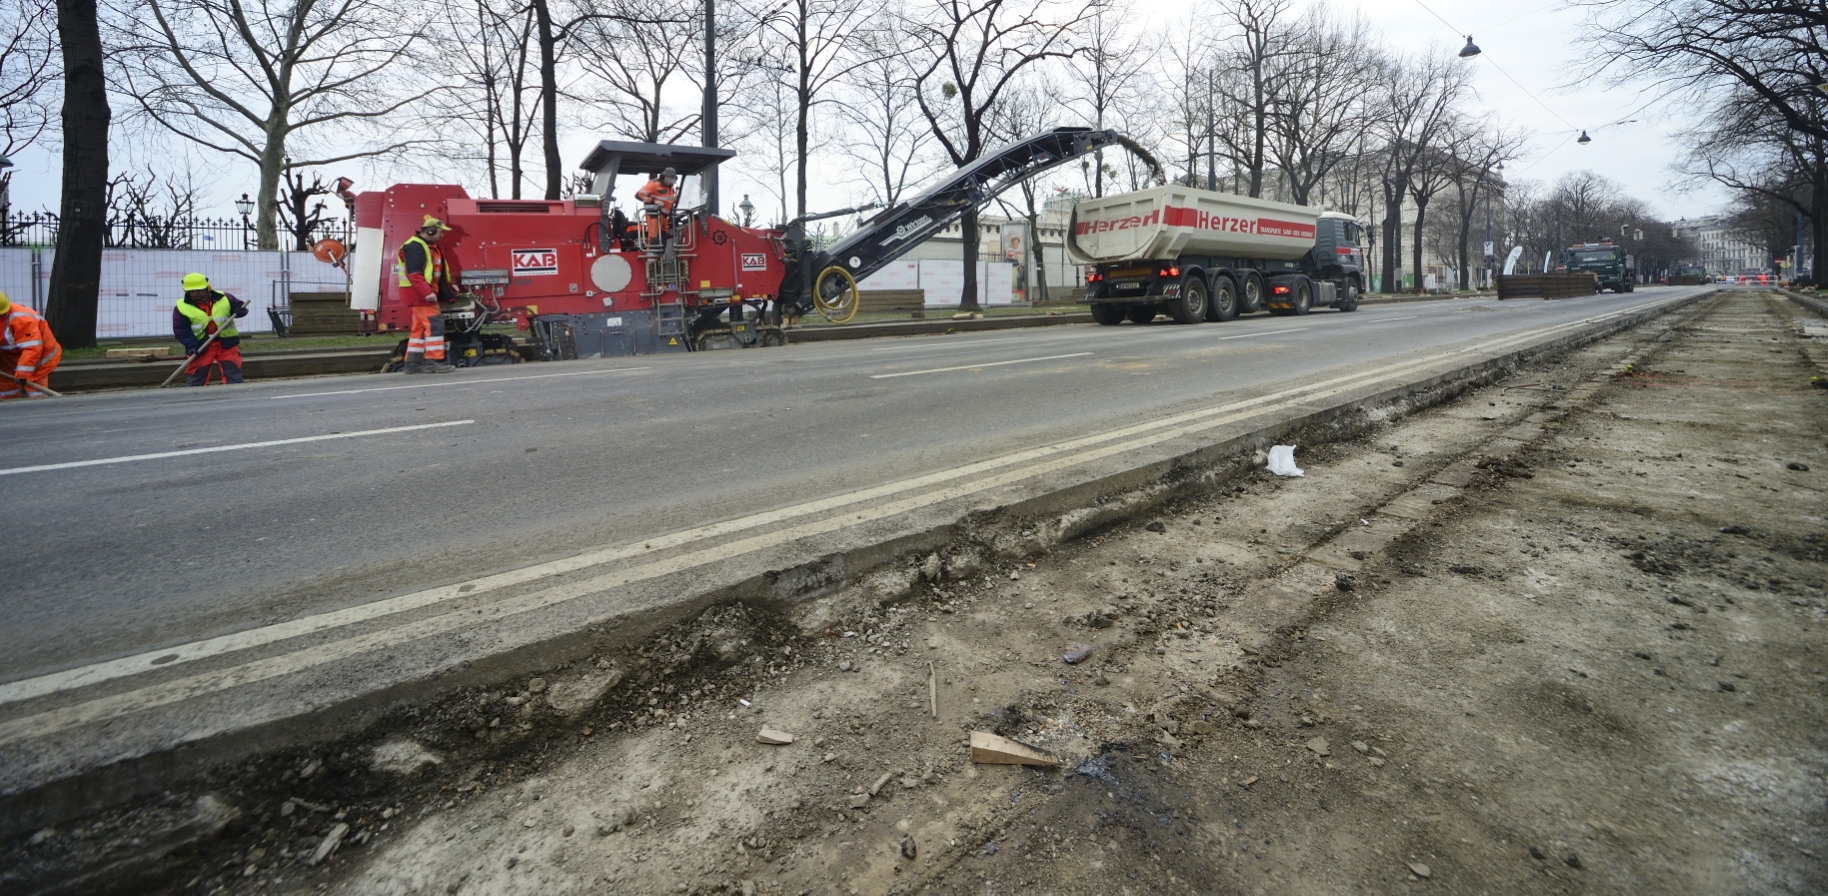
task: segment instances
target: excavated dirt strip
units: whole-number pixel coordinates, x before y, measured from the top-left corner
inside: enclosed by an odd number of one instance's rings
[[[1797,335],[1802,309],[1770,294],[1730,293],[1347,444],[1297,451],[1305,477],[1250,476],[1230,490],[1020,562],[986,565],[970,552],[920,558],[787,618],[725,606],[634,651],[422,708],[385,740],[361,739],[226,770],[197,790],[37,836],[0,854],[0,883],[28,892],[665,893],[1583,892],[1806,893],[1825,890],[1824,607],[1827,392],[1809,386],[1821,351]],[[966,736],[988,730],[1060,755],[1059,770],[971,764]],[[758,743],[762,728],[792,735],[791,745]]]

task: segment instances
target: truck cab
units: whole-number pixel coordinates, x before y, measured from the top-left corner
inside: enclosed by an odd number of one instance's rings
[[[1597,243],[1585,243],[1569,247],[1565,254],[1565,268],[1568,273],[1586,272],[1594,275],[1601,291],[1609,289],[1622,293],[1634,292],[1636,277],[1635,259],[1621,246],[1615,245],[1609,240],[1603,240]]]

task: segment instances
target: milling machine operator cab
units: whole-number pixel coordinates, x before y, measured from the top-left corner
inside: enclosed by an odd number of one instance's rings
[[[591,176],[591,191],[601,203],[601,227],[598,239],[600,251],[642,252],[656,254],[676,246],[648,245],[646,222],[632,221],[616,204],[615,191],[619,174],[634,181],[630,194],[669,167],[677,174],[678,199],[669,222],[659,231],[679,233],[688,239],[692,228],[683,226],[705,212],[708,179],[715,176],[717,166],[737,154],[729,149],[604,140],[592,150],[581,166]]]

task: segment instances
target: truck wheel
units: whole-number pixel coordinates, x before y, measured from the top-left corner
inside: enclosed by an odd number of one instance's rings
[[[1118,306],[1107,303],[1094,303],[1089,306],[1091,314],[1095,322],[1104,326],[1116,326],[1126,318],[1123,309]]]
[[[1153,321],[1159,312],[1158,308],[1154,305],[1130,305],[1125,308],[1127,318],[1135,324],[1147,324]]]
[[[1264,306],[1264,287],[1263,280],[1253,273],[1246,275],[1240,286],[1239,294],[1240,298],[1239,307],[1240,314],[1251,314],[1262,310]]]
[[[1207,306],[1207,320],[1212,321],[1230,321],[1238,316],[1238,304],[1236,288],[1232,280],[1226,276],[1220,276],[1215,279]]]
[[[1194,324],[1202,322],[1206,319],[1209,298],[1203,274],[1193,273],[1184,279],[1179,297],[1166,303],[1167,312],[1178,324]]]
[[[1342,312],[1352,312],[1358,310],[1359,300],[1359,291],[1355,282],[1347,281],[1345,288],[1345,296],[1337,305]]]
[[[1307,314],[1311,311],[1312,303],[1312,289],[1311,282],[1303,278],[1297,281],[1294,288],[1294,292],[1292,313],[1298,316]]]

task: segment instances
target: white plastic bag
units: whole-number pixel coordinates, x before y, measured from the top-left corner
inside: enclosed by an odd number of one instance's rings
[[[1291,477],[1299,477],[1304,476],[1303,471],[1295,465],[1294,456],[1295,446],[1289,445],[1278,445],[1272,447],[1268,453],[1268,470],[1278,476]]]

